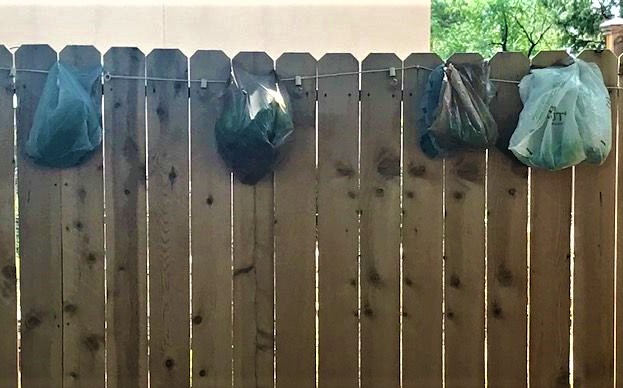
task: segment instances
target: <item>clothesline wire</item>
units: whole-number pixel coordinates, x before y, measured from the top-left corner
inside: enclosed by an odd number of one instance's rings
[[[357,71],[330,73],[306,76],[301,76],[282,78],[278,79],[281,81],[293,81],[309,79],[324,78],[374,73],[388,73],[392,71],[415,69],[419,70],[434,71],[431,68],[418,65],[376,69],[369,69]],[[105,71],[101,76],[107,81],[113,79],[121,79],[138,80],[153,81],[199,83],[203,84],[210,83],[226,83],[230,81],[226,80],[194,79],[167,78],[163,77],[136,76],[111,74]],[[0,70],[15,72],[23,72],[43,74],[50,73],[46,70],[32,69],[17,69],[5,67],[0,67]],[[514,84],[518,85],[521,81],[493,78],[489,81],[500,83]],[[623,87],[615,86],[607,86],[607,90],[623,90]]]

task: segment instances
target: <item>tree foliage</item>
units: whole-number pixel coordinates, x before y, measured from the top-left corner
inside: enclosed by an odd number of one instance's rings
[[[478,52],[487,58],[498,51],[521,51],[530,56],[541,50],[568,48],[577,51],[587,48],[598,48],[603,46],[603,39],[599,32],[599,24],[613,15],[621,0],[436,0],[432,0],[432,49],[443,57],[447,57],[456,52]]]

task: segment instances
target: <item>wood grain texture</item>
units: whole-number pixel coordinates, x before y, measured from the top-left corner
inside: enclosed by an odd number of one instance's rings
[[[484,325],[485,231],[485,151],[468,151],[446,160],[445,204],[446,214],[445,222],[446,250],[445,277],[445,307],[446,387],[481,387],[485,381],[484,370]],[[448,61],[455,63],[479,63],[483,58],[477,54],[455,54]]]
[[[574,235],[575,239],[573,305],[573,339],[574,385],[580,387],[591,387],[614,386],[614,306],[616,190],[614,183],[616,179],[616,141],[613,141],[613,147],[606,161],[600,166],[583,163],[575,168]],[[618,81],[618,60],[611,51],[583,51],[578,58],[595,63],[600,67],[606,86],[616,86]],[[615,89],[610,94],[611,101],[601,101],[615,107],[619,104]],[[617,110],[612,109],[612,123],[617,123]],[[616,140],[616,125],[612,133],[612,138]]]
[[[617,183],[617,231],[616,240],[617,244],[616,251],[617,253],[615,277],[615,348],[615,384],[621,384],[623,381],[623,276],[623,239],[620,232],[623,225],[623,176],[621,175],[623,170],[623,157],[621,153],[623,149],[623,137],[621,134],[621,128],[623,128],[623,110],[621,96],[621,91],[617,89],[617,104],[611,106],[617,110],[617,122],[618,126],[617,135],[613,140],[617,144],[615,156],[617,161],[618,170]],[[618,59],[619,72],[618,85],[623,85],[623,72],[621,71],[622,55]]]
[[[490,387],[527,387],[527,252],[528,192],[528,169],[507,153],[508,141],[516,127],[522,106],[517,86],[509,83],[495,83],[496,95],[491,104],[491,111],[497,123],[500,136],[498,147],[490,149],[487,168],[488,180],[487,195],[488,233],[487,237],[488,309],[488,383]],[[521,53],[497,53],[491,61],[491,78],[520,81],[529,71],[530,60]]]
[[[87,386],[95,388],[105,386],[105,327],[104,262],[104,206],[102,146],[100,145],[78,166],[61,170],[61,198],[63,273],[63,366],[63,387],[78,387]],[[101,54],[92,46],[67,46],[59,54],[60,61],[73,67],[79,72],[87,72],[101,64]],[[102,87],[99,77],[90,93],[97,110],[101,112]]]
[[[8,70],[0,70],[0,181],[4,183],[0,187],[0,366],[0,386],[8,388],[17,388],[18,382],[17,359],[17,307],[15,245],[15,213],[14,180],[15,158],[14,152],[13,97],[13,81]],[[4,46],[0,46],[0,67],[9,68],[14,64],[11,52]]]
[[[392,80],[387,72],[362,73],[361,84],[361,235],[360,241],[361,257],[361,386],[365,388],[372,387],[398,387],[400,382],[400,185],[400,164],[401,96],[402,72],[397,70],[396,81]],[[362,63],[362,70],[381,69],[392,67],[401,68],[402,62],[393,54],[370,54]]]
[[[46,78],[46,73],[18,72],[16,78],[16,90],[18,99],[17,118],[17,147],[19,214],[19,240],[21,309],[22,313],[21,338],[21,356],[20,365],[22,377],[22,386],[36,388],[57,388],[62,386],[63,372],[63,348],[62,275],[61,198],[60,170],[36,166],[26,153],[25,146],[33,122],[33,118]],[[23,45],[15,53],[15,63],[17,68],[48,70],[57,60],[56,52],[46,45]]]
[[[292,80],[280,82],[280,89],[289,93],[291,113],[295,129],[282,151],[283,159],[275,172],[275,276],[276,366],[276,387],[316,387],[316,288],[316,169],[315,163],[316,143],[316,78],[307,78],[302,81],[302,89],[297,88]],[[276,60],[276,70],[280,77],[316,76],[316,60],[308,53],[285,53]]]
[[[530,264],[529,357],[530,387],[569,387],[569,341],[570,319],[570,231],[571,209],[571,169],[553,172],[531,168],[531,189]],[[543,67],[566,60],[569,56],[564,52],[542,52],[533,58],[533,65]]]
[[[148,226],[149,241],[150,351],[150,383],[152,387],[188,387],[190,374],[189,323],[189,198],[188,85],[183,82],[149,80],[147,85],[148,160],[149,220]],[[146,58],[146,72],[148,77],[188,79],[187,59],[179,50],[173,49],[153,50]]]
[[[359,190],[358,184],[359,76],[355,74],[334,78],[318,78],[318,233],[319,339],[318,352],[319,386],[325,388],[358,388],[358,243],[359,223],[357,214]],[[327,74],[339,72],[358,72],[359,64],[352,54],[326,54],[318,61],[318,74]]]
[[[443,62],[436,54],[411,54],[404,62],[403,101],[403,214],[402,229],[403,265],[403,387],[441,387],[443,370],[442,363],[442,309],[443,287],[442,283],[443,249],[443,160],[431,160],[421,150],[419,143],[419,132],[423,113],[420,102],[424,95],[429,74],[428,70],[408,67],[419,66],[432,69]]]
[[[216,120],[222,109],[222,101],[219,97],[225,87],[225,83],[208,83],[207,88],[202,88],[200,83],[191,83],[191,156],[192,258],[192,345],[193,351],[192,366],[193,386],[218,388],[232,385],[232,276],[231,219],[231,174],[220,159],[215,142],[214,128]],[[198,51],[190,59],[191,79],[227,80],[230,75],[230,59],[220,51]]]
[[[148,371],[147,344],[147,234],[146,199],[145,84],[143,80],[114,79],[105,82],[104,88],[105,126],[105,166],[107,289],[107,380],[109,388],[122,388],[127,387],[146,388]],[[104,68],[113,74],[136,76],[145,76],[145,56],[138,48],[111,48],[104,56]]]
[[[273,173],[268,175],[254,186],[245,185],[239,182],[234,173],[233,197],[234,207],[233,211],[234,289],[234,359],[234,387],[273,387],[274,327],[274,201]],[[274,72],[273,61],[265,52],[241,52],[233,58],[233,62],[254,74],[266,75]]]

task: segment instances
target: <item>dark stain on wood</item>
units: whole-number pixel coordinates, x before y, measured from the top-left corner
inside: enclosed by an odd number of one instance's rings
[[[161,105],[159,105],[156,110],[156,113],[160,122],[163,122],[167,120],[168,118],[168,113],[166,109]]]
[[[511,272],[506,266],[503,262],[502,264],[501,264],[497,267],[496,272],[496,278],[501,286],[504,287],[509,287],[512,285],[513,281],[513,276]]]
[[[382,176],[387,179],[395,178],[400,176],[400,157],[394,154],[387,150],[382,150],[378,158],[377,168],[377,172]]]
[[[75,229],[79,231],[81,231],[83,230],[84,226],[81,221],[75,221],[74,224]]]
[[[69,374],[69,376],[73,379],[77,379],[79,375],[74,371],[71,371]]]
[[[199,376],[201,377],[205,377],[207,374],[207,373],[205,369],[201,369],[199,372]]]
[[[503,312],[502,308],[497,301],[493,301],[492,306],[492,312],[493,316],[497,319],[501,319],[503,316]]]
[[[455,191],[453,194],[454,199],[458,200],[462,200],[464,197],[464,193],[459,191]]]
[[[87,195],[87,192],[84,187],[82,187],[78,189],[77,194],[79,199],[81,203],[84,203],[86,199]]]
[[[446,318],[449,320],[453,320],[455,316],[454,317],[454,313],[453,311],[448,309],[446,312]]]
[[[414,192],[410,191],[407,191],[406,194],[407,197],[411,199],[414,198]]]
[[[424,165],[416,165],[412,163],[410,163],[408,169],[409,174],[414,177],[421,177],[425,175],[426,171],[426,166]]]
[[[211,196],[210,194],[206,200],[206,202],[208,206],[212,206],[212,205],[214,201],[212,194]]]
[[[508,194],[511,196],[515,196],[516,192],[516,189],[512,188],[508,189]]]
[[[349,198],[354,199],[356,198],[356,196],[355,192],[351,191],[347,191],[349,192],[347,194]]]
[[[177,172],[174,166],[172,166],[170,171],[168,175],[169,182],[172,190],[177,177]]]
[[[350,279],[349,284],[354,287],[358,286],[357,285],[357,283],[356,279],[352,278],[354,279]]]
[[[344,163],[340,161],[336,163],[335,167],[337,172],[340,176],[351,177],[355,175],[355,171],[351,166]]]
[[[371,284],[376,287],[380,287],[382,284],[381,278],[379,273],[375,269],[371,269],[368,273],[368,279],[370,283]]]
[[[458,275],[454,274],[452,274],[450,278],[450,285],[451,287],[456,289],[460,288],[461,283],[460,278]]]
[[[413,284],[412,280],[408,277],[404,277],[404,282],[406,286],[411,287]]]
[[[17,281],[16,280],[16,269],[15,265],[7,265],[2,268],[1,272],[3,277],[7,280],[11,282]]]
[[[202,320],[202,317],[199,315],[195,315],[197,316],[193,317],[193,324],[197,325],[201,324]]]
[[[91,263],[95,263],[97,259],[95,254],[91,252],[86,257],[87,262]]]
[[[482,179],[482,175],[479,167],[477,163],[470,161],[464,161],[457,164],[455,171],[458,177],[464,180],[475,183],[479,183]]]
[[[124,189],[124,193],[126,196],[130,194],[131,193],[129,189],[125,188],[127,189]]]
[[[165,361],[165,367],[170,370],[175,366],[175,363],[173,359],[171,358],[167,358]]]
[[[368,303],[365,303],[362,309],[363,313],[366,317],[372,317],[373,315],[373,311],[371,307],[370,307]]]
[[[377,187],[375,191],[376,196],[379,197],[383,197],[384,195],[384,189],[380,187]]]
[[[103,338],[95,334],[92,334],[86,337],[85,337],[83,342],[85,346],[90,352],[94,353],[100,350],[101,344],[103,342]]]
[[[114,109],[118,109],[122,106],[121,102],[118,101],[114,103]]]
[[[237,276],[242,274],[246,274],[254,270],[254,266],[252,263],[252,265],[234,270],[233,276]]]
[[[32,330],[36,328],[41,325],[42,321],[38,314],[36,313],[30,313],[25,315],[24,320],[24,328],[28,331]]]
[[[69,314],[72,315],[77,311],[77,306],[71,303],[67,303],[64,308],[64,311]]]

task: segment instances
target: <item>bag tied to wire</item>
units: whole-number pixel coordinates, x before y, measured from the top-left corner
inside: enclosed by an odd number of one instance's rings
[[[235,178],[245,184],[254,185],[271,172],[280,158],[280,151],[286,140],[293,131],[293,123],[290,115],[289,100],[284,90],[280,90],[274,72],[265,75],[251,74],[234,63],[230,81],[223,95],[223,110],[215,125],[215,134],[218,152],[225,163],[234,173]]]
[[[457,151],[469,149],[484,149],[495,145],[498,135],[497,125],[489,109],[489,105],[495,94],[494,87],[489,77],[489,66],[486,61],[479,64],[454,64],[440,65],[433,70],[429,76],[424,96],[420,102],[422,113],[420,124],[420,145],[424,153],[430,157],[447,156]]]
[[[86,71],[80,71],[66,64],[58,62],[53,65],[49,71],[45,85],[34,116],[33,123],[26,145],[26,153],[34,159],[35,163],[46,166],[66,168],[80,164],[95,149],[101,144],[102,138],[101,114],[97,100],[101,98],[101,92],[98,81],[102,71],[99,65]]]

